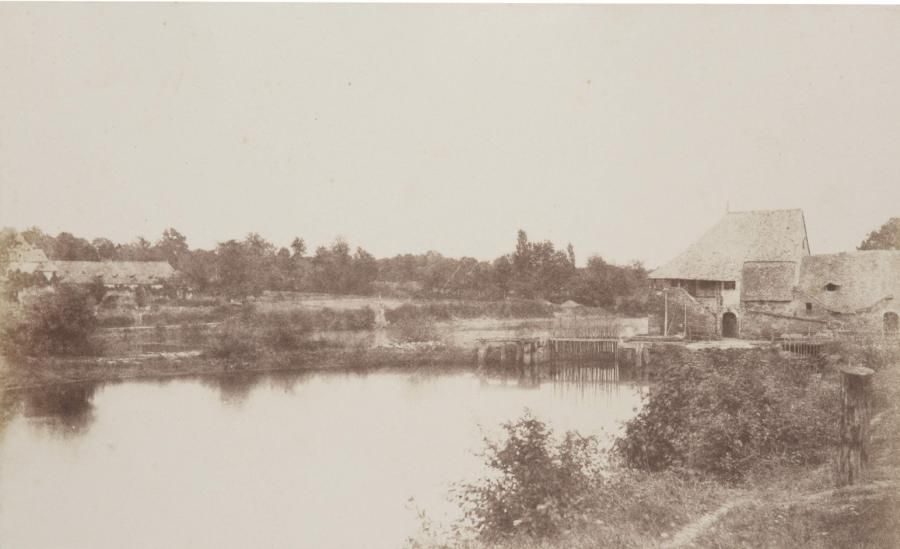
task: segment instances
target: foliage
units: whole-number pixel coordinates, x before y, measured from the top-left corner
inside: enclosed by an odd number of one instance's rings
[[[429,342],[439,340],[439,334],[434,322],[429,319],[421,319],[403,318],[391,324],[390,329],[394,339],[401,342]]]
[[[900,250],[900,217],[895,217],[890,219],[878,229],[869,233],[865,240],[864,239],[858,247],[859,250]]]
[[[551,304],[533,300],[503,300],[505,301],[471,302],[438,302],[423,304],[404,304],[399,307],[385,311],[385,317],[388,322],[395,323],[410,320],[423,320],[444,321],[461,318],[478,318],[482,317],[499,318],[522,318],[549,317],[553,316],[554,308]]]
[[[87,289],[96,304],[101,304],[107,292],[107,289],[101,276],[95,276],[87,287]]]
[[[52,260],[168,261],[177,271],[173,281],[176,287],[238,299],[261,295],[263,291],[314,291],[341,294],[371,295],[377,282],[393,284],[381,288],[413,287],[416,296],[479,300],[500,300],[508,298],[551,300],[558,303],[571,298],[585,305],[609,307],[622,305],[624,312],[643,312],[643,302],[639,297],[646,284],[646,272],[639,263],[623,266],[608,263],[598,256],[591,257],[584,268],[577,268],[574,247],[570,244],[559,251],[551,241],[530,241],[524,231],[519,230],[514,251],[491,261],[480,261],[470,257],[450,258],[433,251],[378,259],[359,246],[353,251],[348,243],[339,238],[329,246],[319,246],[311,257],[307,257],[307,243],[296,236],[288,247],[277,247],[257,233],[249,233],[244,238],[224,241],[211,250],[191,249],[186,236],[174,228],[167,228],[155,243],[140,236],[130,243],[118,244],[106,238],[97,238],[90,242],[65,231],[54,237],[33,226],[20,234],[30,243],[44,250]],[[8,228],[0,237],[0,264],[4,262],[5,252],[15,241],[16,232]]]
[[[240,359],[258,356],[267,352],[281,352],[316,348],[319,344],[306,336],[318,331],[363,330],[374,328],[375,314],[370,308],[338,311],[329,309],[313,310],[296,309],[287,311],[258,312],[252,307],[244,307],[239,314],[225,321],[212,338],[208,354],[215,357]]]
[[[503,424],[507,439],[501,443],[486,440],[486,464],[495,475],[473,484],[465,484],[458,487],[457,495],[467,518],[483,541],[492,542],[515,535],[523,535],[534,538],[548,538],[556,535],[585,511],[593,491],[600,483],[598,464],[600,455],[595,439],[568,432],[558,443],[544,423],[528,414],[515,421]]]
[[[38,296],[20,315],[14,315],[7,309],[3,324],[3,349],[6,354],[33,356],[50,355],[78,355],[91,354],[97,351],[90,339],[97,326],[97,320],[94,310],[94,303],[89,292],[83,289],[62,285],[55,290]]]
[[[782,358],[776,351],[729,351],[685,352],[662,370],[652,395],[638,416],[627,423],[624,437],[616,441],[616,452],[627,466],[652,471],[672,468],[714,475],[723,480],[738,481],[753,469],[775,462],[818,463],[824,459],[826,449],[834,442],[839,410],[836,383],[811,374],[802,361]]]
[[[4,297],[9,301],[15,301],[22,290],[33,288],[41,288],[46,287],[50,284],[41,273],[24,273],[18,270],[7,272],[5,283],[3,283],[4,293]]]

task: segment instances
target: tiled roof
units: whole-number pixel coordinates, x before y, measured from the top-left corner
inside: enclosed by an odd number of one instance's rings
[[[726,281],[738,280],[745,262],[797,262],[808,253],[807,235],[802,211],[798,209],[788,210],[765,210],[727,213],[717,224],[705,233],[684,252],[668,263],[650,273],[650,278]]]

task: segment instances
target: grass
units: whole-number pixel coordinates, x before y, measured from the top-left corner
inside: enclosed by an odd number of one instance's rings
[[[594,489],[586,516],[566,524],[558,534],[545,538],[516,534],[486,543],[458,533],[410,540],[410,547],[442,547],[524,549],[616,547],[787,548],[900,548],[900,529],[897,511],[900,500],[900,369],[895,346],[859,347],[853,345],[833,349],[816,364],[794,360],[778,353],[764,358],[757,352],[705,352],[683,356],[669,348],[667,359],[688,361],[687,370],[698,369],[697,356],[711,357],[714,371],[685,381],[677,390],[688,394],[681,403],[672,394],[660,396],[661,384],[671,381],[664,371],[652,394],[659,400],[670,399],[658,414],[637,421],[655,423],[654,437],[686,437],[688,457],[644,470],[613,461],[606,480]],[[869,465],[864,483],[839,489],[834,487],[833,460],[837,446],[822,428],[837,433],[838,422],[822,422],[832,415],[831,404],[838,400],[836,367],[849,361],[870,366],[877,371],[873,384],[873,415]],[[731,452],[695,452],[697,446],[724,444],[727,449],[737,440],[754,448],[739,476],[731,475]],[[769,445],[784,435],[808,458],[788,459],[797,453],[783,444]],[[762,411],[762,421],[735,418],[735,411]],[[692,409],[683,424],[676,425],[681,408]],[[749,425],[750,438],[732,437]],[[745,370],[760,379],[758,384],[736,369]],[[703,428],[721,423],[733,429]],[[705,393],[706,402],[695,398],[697,392]],[[433,535],[434,527],[423,530]]]
[[[555,308],[552,304],[531,300],[507,300],[503,301],[481,302],[462,301],[458,302],[439,302],[415,304],[405,304],[385,312],[385,319],[392,323],[406,321],[414,321],[426,319],[433,321],[445,321],[457,319],[485,318],[548,318],[553,316]]]

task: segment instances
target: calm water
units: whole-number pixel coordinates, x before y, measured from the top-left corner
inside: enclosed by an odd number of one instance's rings
[[[334,373],[246,376],[64,387],[3,397],[6,420],[0,428],[0,547],[17,549],[48,548],[299,548],[303,547],[398,548],[418,530],[417,507],[439,521],[450,521],[458,511],[445,497],[451,482],[476,478],[485,472],[475,452],[482,449],[482,436],[498,435],[500,423],[519,417],[525,408],[557,429],[572,429],[598,435],[615,432],[640,404],[640,386],[630,384],[521,381],[483,378],[471,373],[426,374],[381,372],[368,374]]]

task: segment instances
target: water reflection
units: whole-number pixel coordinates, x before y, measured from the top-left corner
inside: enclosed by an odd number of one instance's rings
[[[94,420],[94,407],[92,402],[97,386],[93,384],[65,384],[20,391],[11,391],[0,394],[0,414],[6,423],[17,415],[27,418],[31,424],[61,436],[75,436],[87,431]]]
[[[0,547],[150,548],[337,547],[396,548],[417,531],[420,523],[408,504],[410,497],[436,521],[450,521],[460,511],[446,499],[450,484],[474,479],[486,473],[480,457],[484,436],[495,438],[502,433],[501,424],[518,418],[526,408],[556,431],[577,430],[588,436],[616,431],[640,403],[640,387],[621,382],[575,381],[557,371],[543,369],[523,372],[413,372],[407,371],[238,374],[211,378],[64,386],[0,397],[9,422],[0,439]]]

